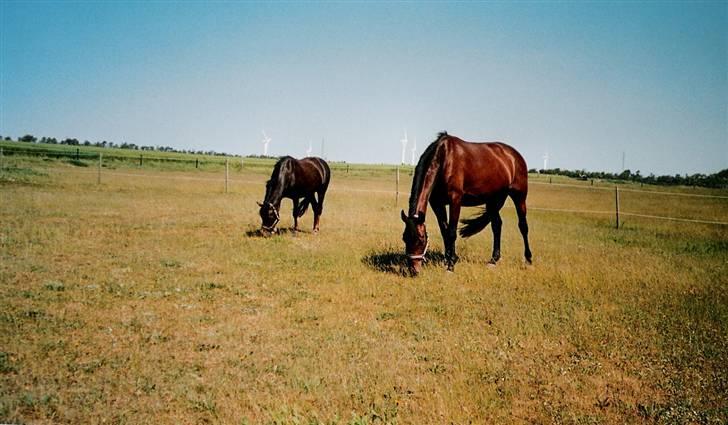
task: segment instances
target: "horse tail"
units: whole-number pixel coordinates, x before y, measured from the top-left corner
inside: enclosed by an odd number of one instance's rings
[[[459,229],[460,236],[466,238],[474,235],[483,230],[489,224],[490,220],[487,209],[483,208],[482,214],[473,218],[466,219],[462,219],[461,222],[465,225]]]
[[[307,198],[303,198],[305,199],[298,205],[298,207],[295,212],[295,216],[297,217],[301,217],[304,215],[308,208],[310,202]]]

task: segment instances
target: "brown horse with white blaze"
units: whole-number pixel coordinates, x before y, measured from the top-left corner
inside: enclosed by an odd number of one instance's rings
[[[514,202],[518,218],[518,226],[523,238],[525,260],[530,265],[532,257],[528,240],[528,226],[526,218],[526,200],[528,189],[528,175],[525,160],[515,149],[501,142],[477,143],[467,142],[443,132],[423,152],[415,169],[410,197],[408,215],[401,211],[401,217],[405,224],[404,237],[411,275],[419,274],[428,246],[428,239],[425,223],[425,216],[428,201],[435,214],[444,241],[447,270],[452,272],[457,261],[455,250],[458,223],[462,206],[485,206],[483,213],[475,218],[464,220],[459,234],[464,237],[472,236],[491,224],[493,235],[493,249],[490,264],[496,264],[500,257],[501,221],[500,211],[509,196]]]

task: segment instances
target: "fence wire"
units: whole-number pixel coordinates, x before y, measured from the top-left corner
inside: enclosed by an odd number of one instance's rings
[[[133,173],[128,173],[112,171],[104,171],[102,175],[111,176],[142,178],[148,178],[225,183],[225,178],[197,177],[188,176]],[[619,214],[625,216],[681,222],[727,226],[728,222],[721,221],[652,215],[619,210]],[[614,215],[616,211],[598,210],[585,210],[538,207],[528,206],[528,210],[551,212],[585,214]],[[351,192],[397,194],[395,190],[362,189],[338,185],[330,187],[330,190],[336,192],[350,191]],[[621,193],[626,191],[660,195],[679,195],[703,197],[722,199],[728,199],[728,196],[719,196],[675,193],[669,192],[647,191],[624,189],[619,189]],[[534,182],[538,184],[577,188],[582,189],[613,190],[613,188],[576,185],[556,183],[544,183]],[[262,184],[266,180],[249,180],[230,178],[228,182],[256,185]],[[54,169],[53,172],[84,174],[98,174],[94,171],[74,170],[64,170]]]

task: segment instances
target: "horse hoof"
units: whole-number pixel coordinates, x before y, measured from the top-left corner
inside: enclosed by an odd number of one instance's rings
[[[486,263],[486,266],[491,269],[496,267],[496,263],[492,261],[490,261]]]

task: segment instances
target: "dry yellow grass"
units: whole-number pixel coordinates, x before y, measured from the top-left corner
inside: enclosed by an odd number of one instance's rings
[[[531,187],[529,220],[535,265],[525,268],[513,209],[504,210],[503,257],[497,268],[485,268],[492,244],[490,230],[457,244],[461,259],[452,275],[437,261],[443,243],[430,222],[434,259],[415,280],[397,274],[403,249],[398,209],[406,205],[406,193],[395,207],[391,175],[335,175],[326,201],[320,235],[285,233],[268,239],[248,235],[259,226],[255,201],[262,197],[265,172],[234,172],[229,194],[224,194],[220,173],[169,171],[114,170],[118,173],[143,173],[145,178],[106,173],[99,187],[93,169],[28,161],[0,181],[1,256],[0,273],[0,422],[65,423],[523,423],[723,422],[727,420],[728,356],[728,226],[677,223],[627,217],[624,229],[615,230],[610,215],[569,214],[538,210],[534,207],[612,210],[612,192],[543,185]],[[623,208],[627,211],[728,221],[728,201],[624,193]],[[290,203],[284,203],[282,227],[291,226]],[[311,227],[310,212],[303,219],[303,228]],[[401,188],[410,187],[404,174]]]

